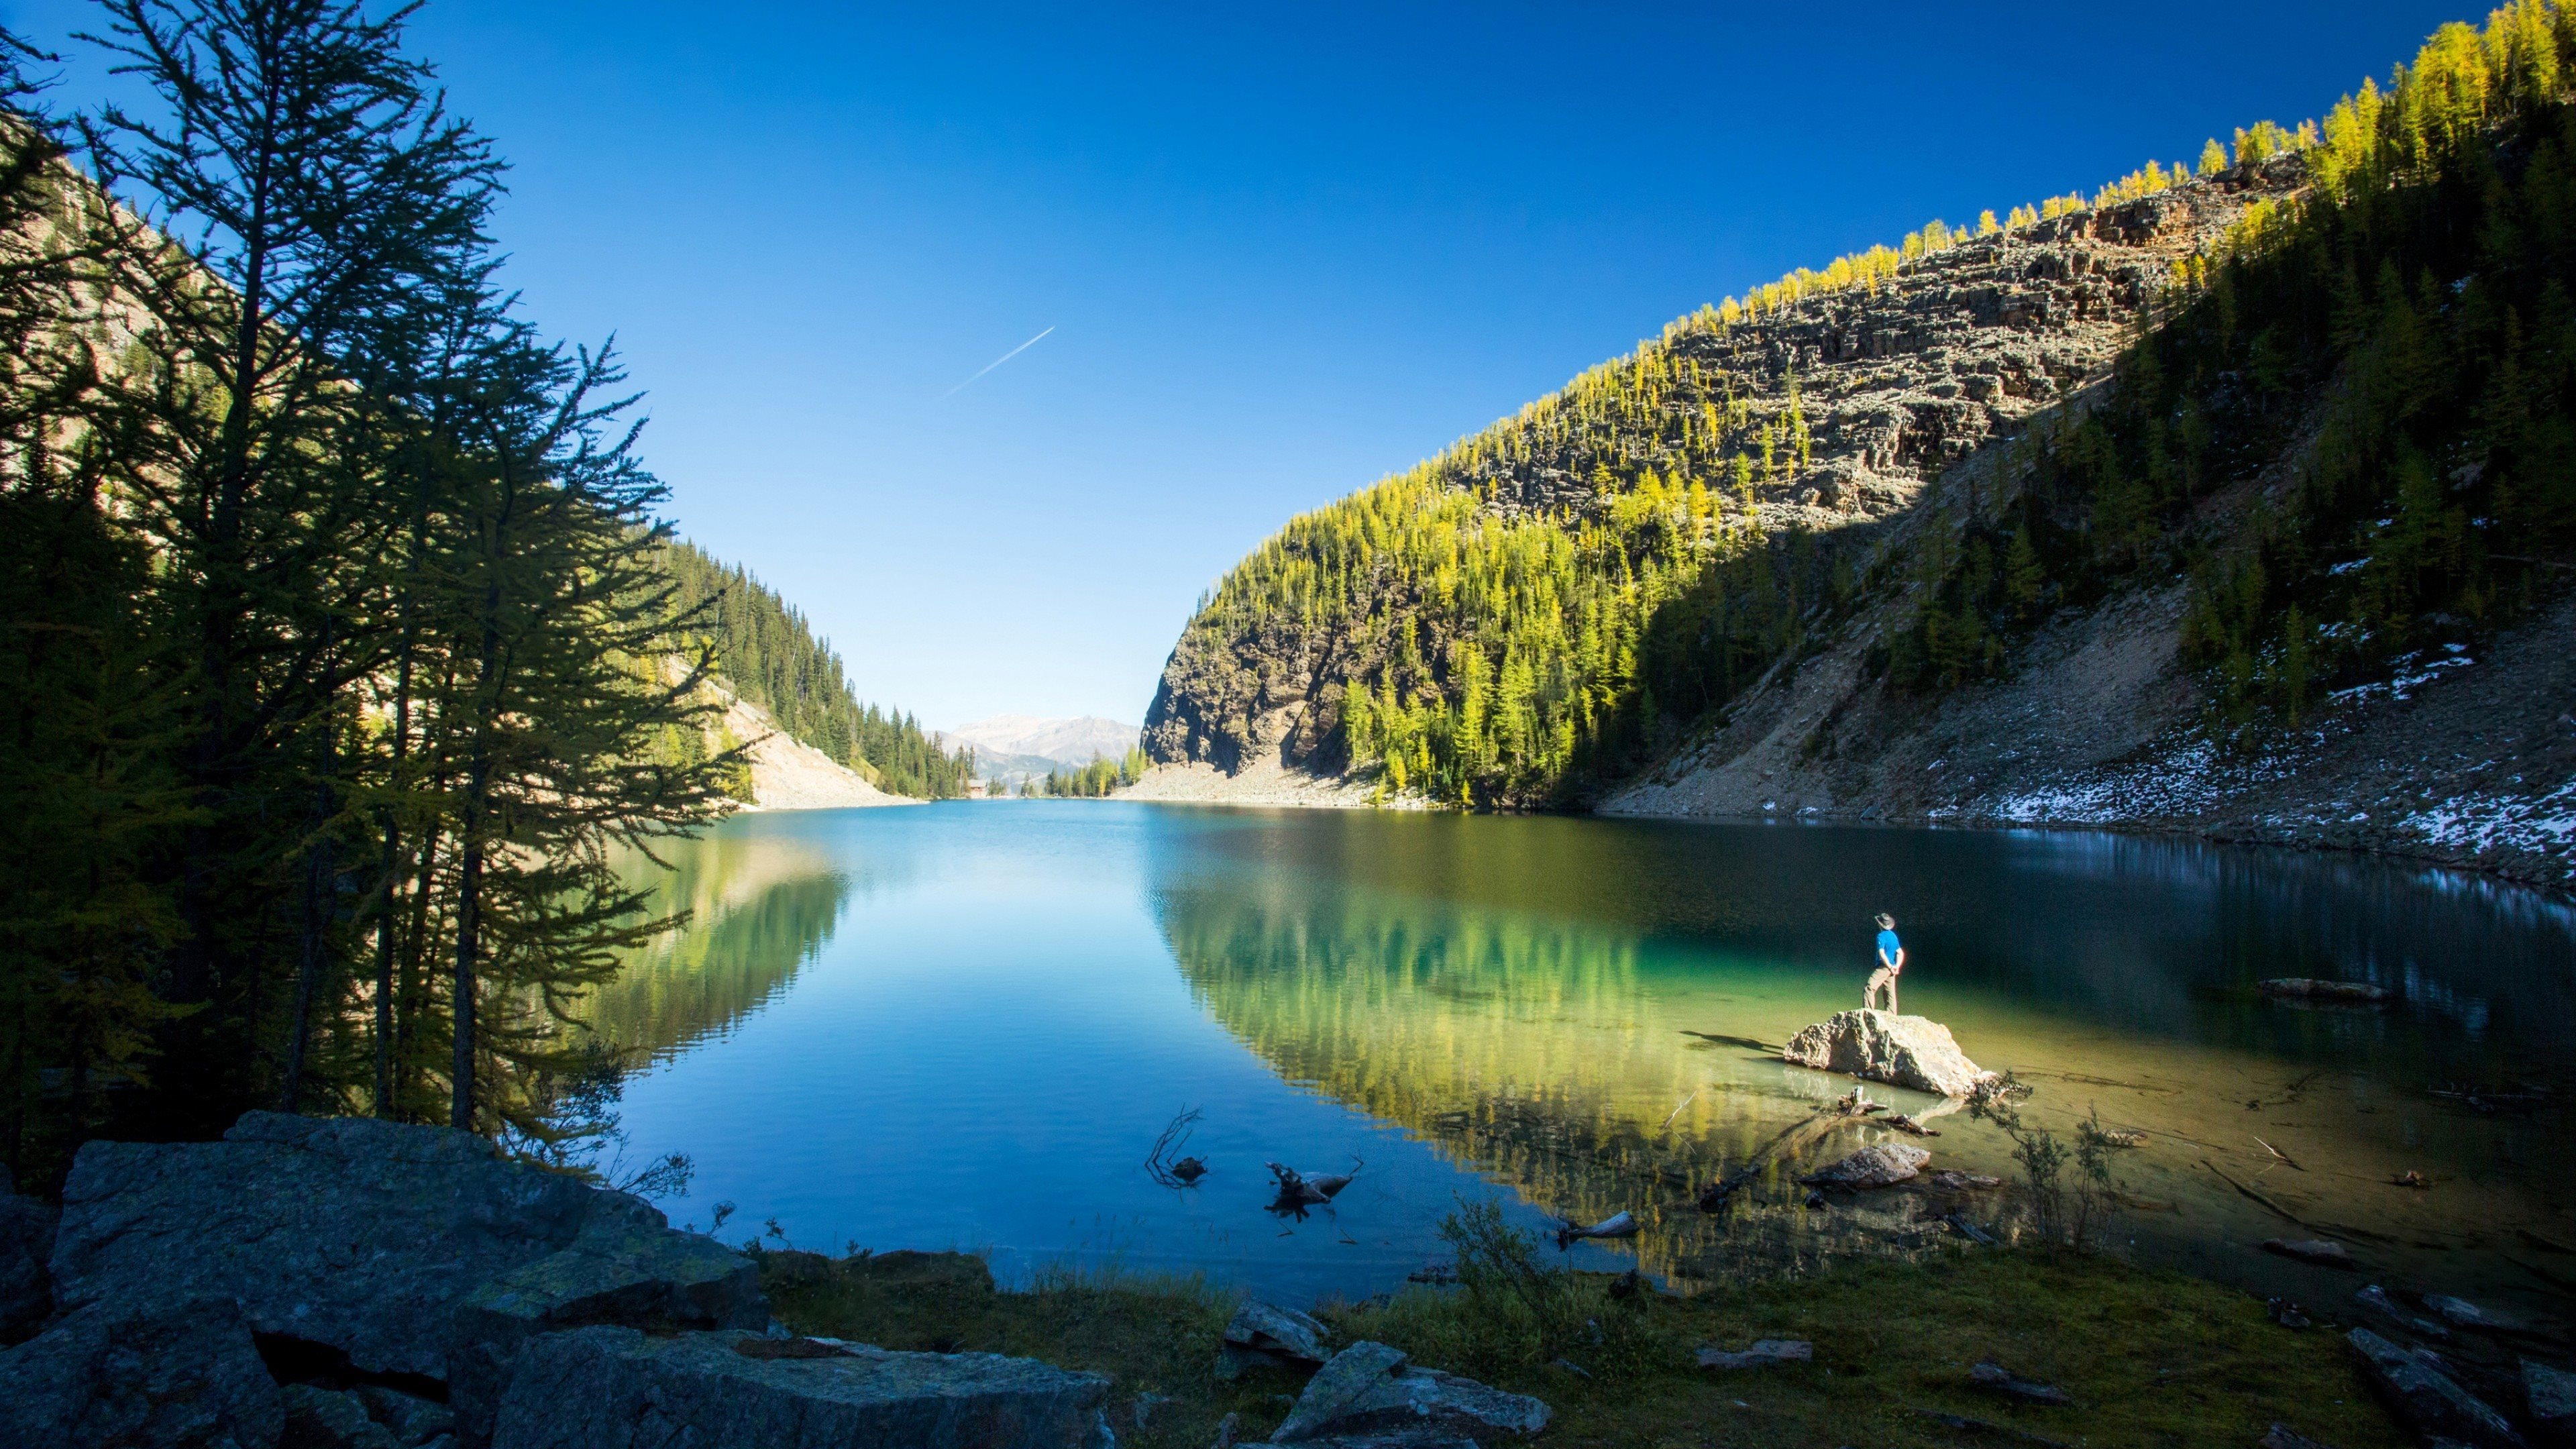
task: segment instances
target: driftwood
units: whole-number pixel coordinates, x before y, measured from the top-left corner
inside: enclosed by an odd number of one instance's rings
[[[1629,1212],[1623,1211],[1589,1226],[1565,1219],[1556,1234],[1560,1249],[1566,1249],[1575,1241],[1585,1239],[1606,1239],[1632,1237],[1640,1231],[1640,1226]]]
[[[1712,1214],[1723,1211],[1735,1193],[1758,1178],[1767,1162],[1776,1156],[1793,1155],[1827,1133],[1850,1120],[1838,1107],[1827,1107],[1784,1129],[1745,1161],[1737,1170],[1703,1189],[1698,1200],[1699,1210]]]
[[[1209,1169],[1196,1156],[1177,1156],[1185,1146],[1201,1116],[1199,1109],[1185,1109],[1172,1119],[1155,1141],[1145,1164],[1148,1174],[1160,1185],[1175,1188],[1191,1187]]]
[[[1272,1208],[1277,1210],[1321,1204],[1330,1201],[1354,1179],[1364,1162],[1355,1157],[1353,1172],[1345,1174],[1305,1174],[1274,1161],[1264,1164],[1276,1177],[1278,1193]]]

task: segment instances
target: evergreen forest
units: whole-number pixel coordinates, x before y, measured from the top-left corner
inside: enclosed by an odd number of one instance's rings
[[[1805,269],[1671,324],[1661,336],[1419,466],[1292,522],[1227,575],[1190,624],[1183,651],[1323,640],[1321,762],[1374,779],[1381,790],[1470,805],[1574,804],[1664,755],[1764,674],[1889,590],[1920,582],[1920,609],[1870,660],[1890,689],[1936,693],[2007,671],[2011,646],[2062,607],[2089,605],[2129,578],[2194,580],[2185,659],[2207,676],[2221,731],[2248,744],[2297,721],[2325,695],[2426,667],[2566,585],[2576,517],[2568,419],[2576,327],[2576,16],[2541,0],[2518,0],[2478,27],[2447,25],[2383,84],[2367,80],[2318,123],[2242,128],[2189,163],[2151,163],[2088,196],[2069,194]],[[1935,519],[1904,549],[1878,531],[1775,523],[1762,501],[1806,466],[1813,438],[1792,379],[1784,408],[1753,408],[1736,378],[1704,365],[1690,342],[1787,315],[1813,297],[1875,290],[1948,247],[2123,205],[2192,181],[2286,164],[2302,168],[2294,195],[2255,203],[2227,234],[2158,279],[2151,326],[2125,352],[2099,405],[2059,412],[2013,441],[1972,509]],[[2285,475],[2252,502],[2214,502],[2232,484],[2295,451]],[[1571,498],[1530,499],[1525,482],[1540,465],[1584,481]],[[2290,448],[2321,408],[2314,440]]]
[[[710,683],[720,671],[794,730],[898,791],[956,793],[965,765],[930,748],[910,718],[856,705],[831,654],[773,594],[676,543],[636,443],[639,419],[614,352],[549,338],[501,285],[488,225],[506,170],[491,141],[447,111],[433,69],[405,47],[405,17],[322,0],[104,0],[84,41],[127,80],[123,103],[55,111],[44,56],[0,36],[0,708],[0,1159],[21,1190],[50,1192],[85,1137],[209,1138],[253,1106],[454,1124],[563,1167],[597,1167],[618,1065],[572,1047],[583,997],[664,928],[632,866],[639,852],[719,818],[741,794],[746,762],[719,734]]]
[[[1105,798],[1118,789],[1137,783],[1151,766],[1141,746],[1131,747],[1117,762],[1099,757],[1078,768],[1058,768],[1041,777],[1025,781],[1020,792],[1024,798],[1052,797],[1061,798]]]
[[[911,715],[859,703],[830,644],[814,636],[802,613],[738,565],[726,566],[685,541],[668,540],[659,551],[660,568],[677,584],[676,603],[687,620],[690,643],[706,652],[716,674],[740,697],[767,710],[784,732],[854,770],[883,790],[918,799],[960,798],[974,777],[972,751],[943,752]]]

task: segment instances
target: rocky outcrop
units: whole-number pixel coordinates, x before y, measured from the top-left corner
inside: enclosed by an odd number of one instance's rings
[[[2293,194],[2305,181],[2300,161],[2280,157],[2103,209],[2081,210],[1927,251],[1867,288],[1816,289],[1765,314],[1724,323],[1711,314],[1678,320],[1634,357],[1601,368],[1650,367],[1656,381],[1612,402],[1587,397],[1583,381],[1464,442],[1431,466],[1446,498],[1469,494],[1487,518],[1587,520],[1604,517],[1618,501],[1602,474],[1630,481],[1641,471],[1695,478],[1736,498],[1734,461],[1761,459],[1751,498],[1765,530],[1876,530],[1915,509],[1928,487],[1959,463],[2100,382],[2148,312],[2176,260],[2211,243],[2254,201]],[[1337,608],[1228,608],[1223,589],[1174,645],[1143,727],[1144,749],[1158,765],[1205,764],[1230,776],[1260,766],[1331,776],[1344,768],[1336,733],[1347,682],[1379,664],[1412,622],[1424,657],[1439,658],[1451,605],[1401,588],[1383,565],[1326,558],[1317,570],[1361,572],[1353,619]]]
[[[1364,1340],[1334,1355],[1310,1382],[1272,1438],[1274,1445],[1344,1443],[1363,1438],[1390,1438],[1410,1445],[1467,1439],[1481,1445],[1538,1434],[1550,1422],[1550,1407],[1536,1398],[1504,1392],[1452,1374],[1411,1367],[1404,1352]]]
[[[692,1333],[659,1338],[623,1328],[597,1327],[544,1335],[525,1346],[503,1404],[492,1449],[659,1449],[676,1444],[773,1449],[844,1449],[855,1444],[913,1449],[1114,1449],[1102,1411],[1109,1381],[1100,1375],[1065,1371],[1031,1360],[980,1354],[896,1353],[829,1340],[765,1338],[742,1333]]]
[[[488,1141],[442,1128],[248,1113],[220,1143],[89,1143],[74,1162],[50,1266],[62,1315],[40,1336],[0,1353],[0,1445],[112,1445],[146,1449],[638,1449],[683,1444],[699,1449],[1112,1449],[1102,1410],[1107,1379],[998,1355],[893,1353],[771,1329],[753,1263],[705,1237],[675,1231],[643,1201],[503,1158]],[[1320,1324],[1272,1309],[1251,1341],[1321,1357]]]
[[[250,1325],[225,1295],[162,1296],[142,1305],[97,1304],[70,1314],[33,1339],[0,1354],[0,1443],[19,1447],[114,1445],[122,1449],[275,1449],[284,1426],[280,1394],[256,1348]]]
[[[491,1143],[464,1132],[359,1119],[312,1119],[254,1111],[214,1144],[90,1143],[71,1170],[51,1267],[58,1303],[67,1311],[104,1303],[128,1309],[212,1294],[237,1302],[254,1329],[336,1349],[360,1372],[445,1378],[459,1345],[501,1342],[531,1326],[626,1317],[671,1327],[758,1327],[768,1319],[752,1263],[707,1239],[670,1230],[659,1212],[639,1200],[505,1159]],[[459,1328],[458,1311],[471,1303],[477,1314]]]
[[[1862,1009],[1840,1012],[1824,1022],[1809,1025],[1793,1035],[1783,1050],[1783,1059],[1795,1064],[1862,1077],[1953,1098],[1969,1097],[1982,1084],[1995,1080],[1995,1074],[1978,1067],[1961,1052],[1947,1026],[1927,1018]]]
[[[1914,1179],[1931,1156],[1927,1150],[1902,1144],[1882,1143],[1864,1148],[1801,1180],[1806,1185],[1854,1191],[1887,1187]]]

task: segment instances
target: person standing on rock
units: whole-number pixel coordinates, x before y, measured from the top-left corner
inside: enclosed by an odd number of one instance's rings
[[[1875,917],[1879,930],[1876,940],[1878,967],[1865,984],[1864,1011],[1873,1008],[1882,989],[1886,996],[1886,1010],[1891,1014],[1898,1014],[1897,987],[1905,959],[1905,951],[1895,930],[1892,916],[1882,913]]]

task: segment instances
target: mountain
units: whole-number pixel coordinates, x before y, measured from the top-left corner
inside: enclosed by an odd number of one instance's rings
[[[1139,727],[1099,717],[1047,718],[1017,714],[999,714],[942,732],[939,739],[973,747],[988,777],[994,769],[1031,769],[1041,775],[1054,766],[1081,766],[1100,758],[1116,761],[1137,744]]]
[[[1159,770],[1141,793],[1701,814],[2134,825],[2403,851],[2539,879],[2567,879],[2576,845],[2576,682],[2564,657],[2576,522],[2576,123],[2566,102],[2576,43],[2545,4],[2438,32],[2385,90],[2367,83],[2316,125],[2255,125],[2187,165],[2150,164],[2102,190],[1921,232],[1706,309],[1431,461],[1290,523],[1227,576],[1174,647],[1143,732]]]
[[[717,743],[726,747],[776,732],[786,739],[752,744],[755,800],[765,808],[820,808],[837,805],[887,803],[880,793],[926,800],[964,795],[973,773],[963,755],[946,752],[908,713],[859,702],[830,643],[814,636],[802,613],[738,565],[725,564],[682,540],[659,549],[657,562],[675,590],[677,605],[700,619],[694,638],[713,649],[725,713]]]

